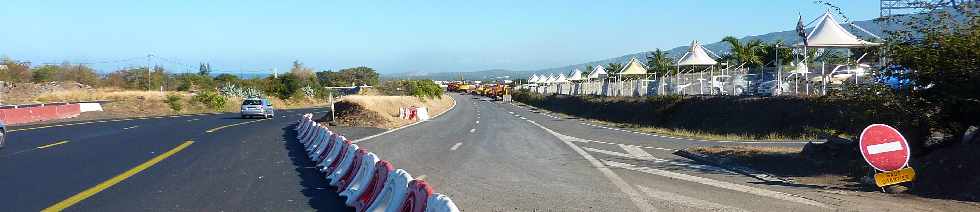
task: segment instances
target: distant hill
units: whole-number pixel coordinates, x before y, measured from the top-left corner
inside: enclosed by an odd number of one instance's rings
[[[518,71],[497,69],[480,71],[466,72],[419,73],[400,73],[384,75],[381,77],[389,79],[420,78],[426,78],[436,80],[448,80],[459,79],[461,75],[464,79],[471,80],[482,80],[506,76],[510,79],[528,78],[531,74],[562,73],[569,73],[577,68],[588,73],[587,66],[593,65],[604,65],[610,63],[619,63],[623,64],[627,63],[630,58],[635,57],[645,62],[649,52],[639,52],[616,57],[594,61],[558,67],[535,70]],[[740,38],[741,41],[747,41],[756,39],[766,42],[773,42],[781,40],[788,44],[794,44],[801,41],[794,30],[787,30]],[[724,37],[720,35],[717,40],[711,41],[701,41],[706,48],[720,55],[724,55],[730,50],[730,46],[719,41]],[[872,20],[867,20],[863,21],[857,21],[853,23],[870,32],[880,36],[882,33],[881,26]],[[685,45],[666,50],[668,56],[676,59],[686,53],[689,47]],[[853,26],[841,24],[854,34],[864,39],[871,38],[865,33],[861,32]],[[813,28],[805,30],[808,32]]]

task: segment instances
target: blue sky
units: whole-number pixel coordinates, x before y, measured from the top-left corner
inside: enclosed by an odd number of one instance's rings
[[[235,0],[193,1],[93,1],[5,0],[0,5],[0,20],[4,32],[0,34],[0,55],[41,63],[68,61],[75,62],[98,62],[156,55],[162,58],[154,61],[177,71],[187,69],[173,62],[195,66],[200,62],[210,62],[214,68],[224,71],[263,71],[275,67],[285,71],[294,59],[321,70],[363,65],[375,68],[383,73],[467,71],[494,69],[534,70],[591,61],[659,48],[666,49],[688,44],[693,38],[712,43],[729,34],[737,37],[794,29],[798,13],[811,20],[828,8],[811,0],[680,1],[553,1],[549,0],[519,1],[500,0],[488,1],[260,1]],[[878,16],[878,1],[866,0],[833,1],[853,20],[868,20]],[[95,65],[103,71],[146,63],[144,59]]]

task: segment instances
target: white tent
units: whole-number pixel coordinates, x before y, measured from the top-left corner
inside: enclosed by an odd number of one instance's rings
[[[568,78],[569,81],[577,81],[584,80],[583,76],[582,75],[582,71],[578,69],[575,69]]]
[[[603,65],[598,65],[588,74],[587,78],[590,79],[596,79],[602,77],[607,74],[606,70],[601,66]]]
[[[647,74],[647,70],[642,63],[641,63],[634,57],[629,60],[629,61],[618,74],[621,75],[643,75]]]
[[[539,76],[537,74],[533,74],[530,78],[529,76],[528,83],[538,83]]]
[[[873,46],[882,45],[879,43],[875,43],[861,40],[841,26],[833,17],[829,11],[819,18],[818,17],[819,22],[808,35],[806,39],[807,43],[807,47],[854,47]]]
[[[681,66],[688,65],[714,65],[718,63],[708,55],[706,50],[697,40],[693,40],[691,44],[689,51],[679,60],[678,59],[677,65]]]
[[[555,77],[554,83],[567,83],[568,81],[564,74],[560,73],[559,73],[556,78]]]
[[[556,79],[554,75],[552,74],[551,74],[542,82],[547,84],[554,83],[555,79]]]

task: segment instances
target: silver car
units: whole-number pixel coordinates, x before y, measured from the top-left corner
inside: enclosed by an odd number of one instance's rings
[[[254,117],[271,118],[275,116],[273,107],[272,103],[268,99],[252,98],[248,98],[243,101],[241,107],[241,117],[244,118]]]

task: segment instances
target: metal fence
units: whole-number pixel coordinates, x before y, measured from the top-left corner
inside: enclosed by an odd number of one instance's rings
[[[868,75],[856,76],[831,72],[838,69],[842,66],[826,66],[816,65],[807,69],[816,73],[794,73],[790,71],[777,72],[773,69],[752,70],[742,69],[706,71],[702,72],[663,76],[651,76],[647,79],[617,79],[613,78],[599,79],[588,81],[545,84],[527,84],[518,86],[519,89],[527,89],[534,92],[546,94],[617,96],[689,95],[746,95],[765,96],[782,95],[805,96],[814,96],[825,95],[828,90],[843,89],[843,84],[866,83],[872,83]]]

